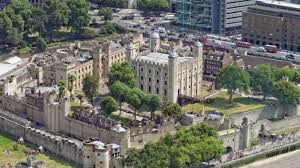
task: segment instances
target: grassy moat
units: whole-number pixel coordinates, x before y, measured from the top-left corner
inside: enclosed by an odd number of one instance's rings
[[[217,110],[224,111],[225,115],[229,115],[233,114],[261,108],[266,106],[268,103],[262,100],[257,99],[253,98],[243,97],[236,95],[233,96],[233,102],[229,103],[229,96],[226,92],[222,91],[212,97],[213,99],[214,97],[214,102],[212,103],[208,103],[202,104],[198,103],[192,104],[187,105],[182,108],[183,112],[202,111],[203,105],[205,111],[213,111]]]
[[[13,167],[19,162],[25,162],[26,158],[24,151],[25,148],[36,149],[38,148],[30,145],[19,145],[15,151],[14,146],[16,144],[16,140],[11,137],[6,135],[2,133],[0,133],[0,167],[4,167],[10,165]],[[47,168],[74,168],[79,167],[72,163],[70,163],[62,159],[61,158],[61,157],[50,154],[46,153],[48,154],[40,154],[36,155],[36,158],[45,162]]]

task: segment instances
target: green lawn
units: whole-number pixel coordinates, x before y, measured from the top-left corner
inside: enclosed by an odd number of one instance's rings
[[[76,108],[79,108],[80,106],[80,102],[74,101],[72,102],[70,102],[70,108],[71,112],[74,112]],[[84,107],[90,107],[86,104],[82,103],[81,106]]]
[[[119,116],[120,115],[111,114],[109,117],[114,120],[117,121],[118,121],[126,125],[128,125],[131,120],[127,118]]]
[[[22,48],[16,49],[16,52],[21,53],[28,53],[33,51],[34,50],[30,47],[26,47]]]
[[[80,102],[70,102],[70,109],[73,113],[75,109],[80,106]]]
[[[13,149],[13,145],[17,142],[11,137],[0,133],[0,167],[4,165],[5,164],[9,164],[14,165],[19,162],[25,161],[26,159],[25,153],[23,152],[26,147],[28,148],[28,146],[25,147],[24,145],[18,145],[18,149],[16,150]],[[57,157],[52,154],[38,154],[37,157],[38,160],[43,160],[45,163],[47,168],[79,168],[79,166],[77,166],[73,163],[69,163],[61,159],[61,157]],[[6,151],[9,150],[9,153]],[[34,147],[35,149],[38,147]]]
[[[228,100],[229,96],[226,92],[221,92],[212,97],[212,98],[216,98],[214,102],[210,104],[202,104],[198,103],[192,104],[187,105],[182,108],[183,112],[202,111],[203,105],[206,112],[207,111],[212,111],[219,110],[224,111],[225,115],[231,115],[231,114],[243,112],[260,108],[267,106],[267,102],[253,98],[241,97],[237,95],[234,95],[234,99],[232,103],[228,103],[230,102]]]

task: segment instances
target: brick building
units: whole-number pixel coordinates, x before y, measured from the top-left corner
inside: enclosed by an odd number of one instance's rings
[[[300,5],[283,2],[274,1],[268,0],[262,1],[257,1],[257,5],[248,8],[247,12],[243,13],[242,37],[244,41],[246,41],[256,45],[274,45],[281,49],[294,51],[299,52],[300,50]]]
[[[203,64],[203,79],[209,81],[213,81],[222,69],[233,63],[233,57],[229,54],[231,53],[216,51],[209,51],[206,53],[204,53]]]

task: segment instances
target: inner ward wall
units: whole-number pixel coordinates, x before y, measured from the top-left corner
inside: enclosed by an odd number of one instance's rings
[[[43,146],[46,150],[50,151],[50,152],[63,157],[78,164],[82,165],[82,153],[80,145],[82,144],[78,143],[75,143],[75,142],[59,136],[37,129],[20,124],[12,120],[5,117],[5,116],[1,115],[1,111],[0,114],[0,131],[14,136],[17,138],[22,136],[24,140],[29,142],[37,146]]]

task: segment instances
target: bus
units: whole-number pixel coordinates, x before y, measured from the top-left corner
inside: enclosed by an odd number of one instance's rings
[[[271,45],[265,45],[265,48],[267,52],[272,53],[277,53],[278,49],[277,46]]]
[[[248,42],[244,42],[240,41],[238,42],[236,42],[236,46],[238,47],[245,48],[251,48],[252,44]]]

